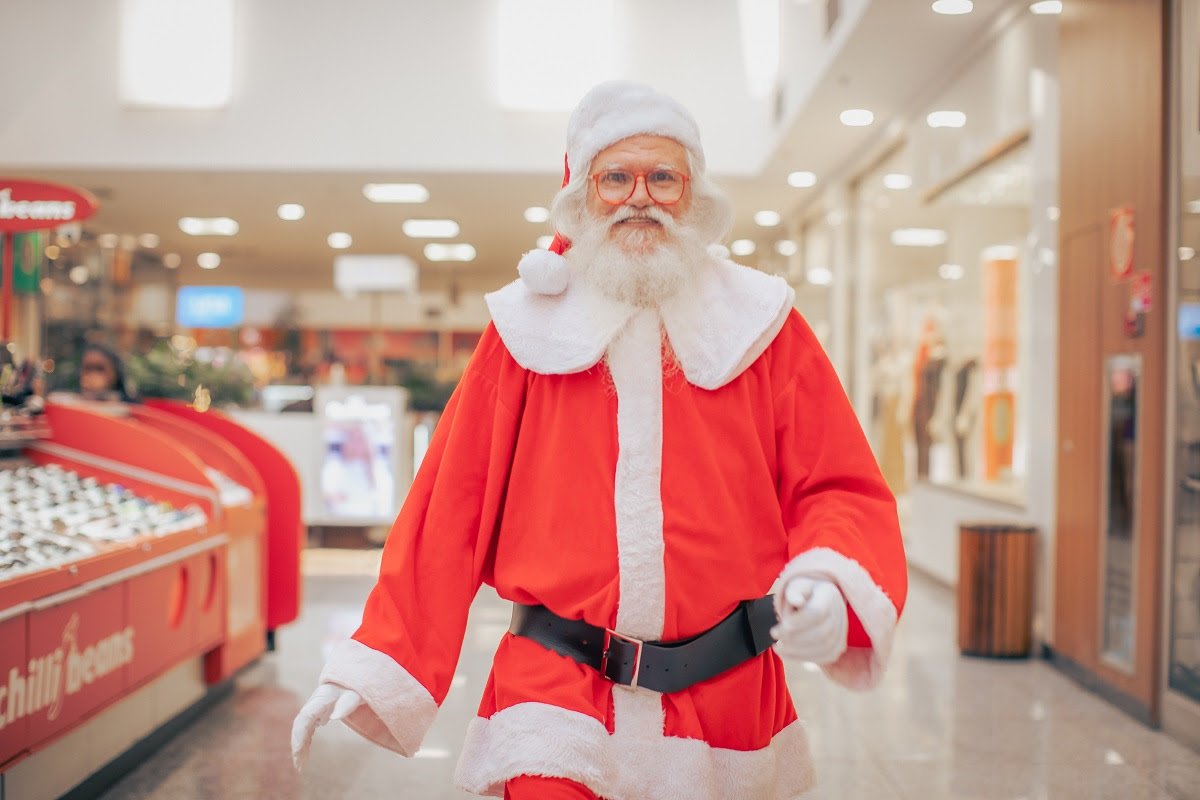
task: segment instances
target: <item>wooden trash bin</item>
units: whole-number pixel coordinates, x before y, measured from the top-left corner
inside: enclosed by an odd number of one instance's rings
[[[1036,528],[1002,524],[961,524],[959,548],[958,617],[958,645],[962,654],[1001,657],[1027,657],[1032,651],[1033,584]]]

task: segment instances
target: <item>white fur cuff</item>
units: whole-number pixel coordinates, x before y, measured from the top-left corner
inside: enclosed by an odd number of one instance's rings
[[[858,617],[871,641],[872,648],[851,647],[835,662],[823,668],[830,677],[839,683],[853,689],[869,689],[881,680],[890,654],[897,618],[896,607],[884,591],[859,563],[831,549],[816,548],[797,555],[784,567],[778,583],[780,590],[776,596],[777,605],[787,584],[791,579],[801,576],[830,580],[837,584],[850,607]]]
[[[418,749],[436,714],[437,706],[432,696],[420,682],[390,657],[353,639],[341,643],[334,650],[322,672],[320,680],[357,692],[366,702],[343,720],[350,728],[374,743],[406,756],[412,756]]]

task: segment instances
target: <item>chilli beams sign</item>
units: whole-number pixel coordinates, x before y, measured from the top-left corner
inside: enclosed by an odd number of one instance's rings
[[[94,214],[98,207],[96,199],[84,190],[58,184],[34,181],[0,178],[0,233],[11,233],[55,228],[61,225],[84,220]]]

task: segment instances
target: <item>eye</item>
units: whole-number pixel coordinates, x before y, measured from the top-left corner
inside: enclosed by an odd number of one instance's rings
[[[651,173],[648,177],[650,181],[656,184],[661,185],[676,184],[679,180],[679,176],[675,172],[667,170],[659,170]]]
[[[620,170],[610,170],[601,174],[600,180],[603,185],[616,187],[628,185],[632,181],[632,176],[629,172]]]

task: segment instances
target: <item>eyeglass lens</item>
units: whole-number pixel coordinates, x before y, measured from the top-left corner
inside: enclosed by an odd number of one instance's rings
[[[615,204],[623,203],[633,195],[638,178],[644,178],[647,191],[654,202],[666,204],[677,202],[683,194],[685,179],[680,173],[672,170],[656,170],[645,173],[637,173],[627,170],[607,170],[597,174],[596,179],[597,192],[604,201]]]

